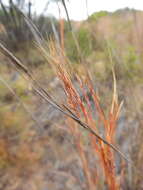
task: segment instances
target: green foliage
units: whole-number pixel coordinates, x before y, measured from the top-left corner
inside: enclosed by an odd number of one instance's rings
[[[88,56],[91,51],[91,46],[90,48],[91,40],[90,35],[88,30],[84,29],[85,28],[80,28],[80,30],[79,30],[77,35],[78,37],[78,41],[83,54],[86,56]]]
[[[125,56],[125,60],[127,64],[135,64],[137,62],[138,58],[135,48],[131,46],[129,46],[127,52],[127,54]]]
[[[89,18],[90,21],[97,21],[102,17],[109,15],[109,12],[105,11],[98,11],[100,12],[96,12],[92,14]]]
[[[18,96],[22,98],[22,97],[26,96],[27,83],[26,82],[21,76],[20,79],[19,79],[15,82],[12,84],[12,86]]]
[[[92,38],[90,32],[86,29],[81,27],[76,33],[77,41],[78,41],[82,56],[85,57],[89,56],[91,54],[92,50]],[[66,38],[66,46],[67,54],[70,59],[74,61],[77,61],[79,57],[75,43],[75,41],[74,41],[71,33],[69,32],[68,31]]]
[[[139,62],[139,57],[136,52],[135,48],[131,46],[129,46],[125,55],[124,56],[125,68],[126,76],[130,78],[132,78],[138,75],[141,70],[140,71],[141,67],[141,66]]]

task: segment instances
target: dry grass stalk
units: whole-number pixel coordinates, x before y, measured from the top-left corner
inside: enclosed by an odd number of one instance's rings
[[[56,60],[56,62],[54,62],[55,69],[57,70],[57,74],[60,79],[63,83],[65,94],[66,92],[67,99],[67,103],[71,110],[73,110],[77,117],[78,115],[79,119],[80,117],[79,106],[85,115],[87,114],[86,111],[86,110],[79,96],[79,95],[73,85],[70,77],[70,73],[68,73],[63,63],[65,63],[65,60],[62,61],[62,57],[56,54],[55,56],[55,54],[56,50],[53,43],[51,43],[51,47],[50,48],[51,52],[50,54],[55,57],[57,57]],[[82,145],[81,133],[78,127],[76,126],[77,124],[71,121],[70,122],[70,126],[72,133],[74,136],[76,140],[77,149],[79,153],[83,167],[84,173],[86,177],[87,181],[88,189],[95,189],[94,183],[93,182],[91,173],[89,169],[88,162],[87,158],[86,157],[83,144]],[[53,67],[53,61],[51,64],[52,64]]]
[[[68,72],[66,64],[67,60],[65,56],[61,53],[56,53],[60,50],[55,48],[55,44],[51,42],[50,50],[49,54],[44,47],[48,47],[42,45],[42,39],[38,36],[37,32],[31,23],[25,18],[34,33],[36,39],[39,44],[41,51],[45,57],[55,68],[59,77],[63,83],[67,97],[67,105],[62,106],[56,102],[50,94],[42,88],[40,84],[36,81],[31,72],[10,52],[0,43],[0,48],[3,53],[11,60],[11,64],[14,65],[17,70],[23,73],[26,80],[30,81],[35,92],[42,98],[47,102],[67,116],[73,120],[85,129],[90,132],[91,140],[92,145],[94,146],[99,155],[106,178],[107,183],[110,189],[117,189],[116,179],[114,169],[114,157],[111,148],[123,157],[128,161],[128,159],[112,144],[113,140],[114,132],[116,121],[118,117],[120,105],[119,107],[116,101],[115,103],[115,98],[113,98],[112,108],[108,119],[106,119],[97,96],[91,83],[90,77],[87,77],[89,91],[94,101],[95,106],[98,112],[100,120],[103,124],[105,129],[105,139],[98,135],[94,120],[92,116],[90,103],[86,94],[83,90],[82,81],[80,81],[80,77],[78,77],[78,80],[81,90],[86,101],[86,106],[80,97],[80,96],[74,87],[71,78],[70,73]],[[81,134],[78,127],[75,126],[73,129],[74,132],[77,136],[77,145],[83,164],[85,174],[87,178],[89,189],[93,189],[96,184],[95,180],[92,179],[92,173],[89,168],[88,161],[84,152],[84,148],[81,142]],[[83,117],[86,123],[82,122]]]
[[[72,75],[67,72],[65,64],[62,64],[66,61],[61,61],[61,57],[55,53],[57,52],[55,48],[53,48],[53,42],[52,44],[52,48],[50,48],[51,52],[49,53],[53,56],[56,57],[56,62],[52,62],[51,64],[55,66],[57,70],[57,74],[62,82],[66,93],[67,98],[67,102],[70,107],[74,112],[80,119],[83,119],[82,114],[86,123],[89,124],[92,129],[97,131],[98,130],[95,122],[93,117],[91,105],[89,98],[86,93],[84,87],[83,82],[80,77],[76,74],[76,78],[79,84],[79,87],[85,100],[85,103],[82,101],[79,95],[73,85],[73,83],[70,75]],[[111,143],[114,143],[114,137],[116,130],[116,123],[121,107],[122,104],[118,105],[117,95],[116,88],[116,81],[114,71],[113,73],[114,85],[114,89],[111,107],[109,115],[107,119],[106,118],[103,110],[102,109],[100,105],[100,101],[94,90],[91,80],[88,73],[86,81],[88,89],[88,91],[89,91],[92,98],[93,98],[94,106],[97,110],[98,116],[99,114],[100,122],[103,124],[105,133],[106,140]],[[90,134],[91,144],[94,152],[98,153],[99,159],[105,175],[105,179],[108,185],[109,189],[113,190],[118,189],[119,189],[119,185],[117,181],[115,170],[115,162],[113,152],[111,149],[100,140],[95,137],[94,135]],[[88,161],[83,148],[81,136],[79,129],[77,132],[77,128],[73,127],[75,125],[71,125],[73,134],[77,137],[77,145],[78,149],[82,162],[84,170],[84,172],[86,175],[88,182],[89,189],[95,188],[96,183],[93,183],[92,175],[88,175],[93,173],[90,170],[88,165]]]

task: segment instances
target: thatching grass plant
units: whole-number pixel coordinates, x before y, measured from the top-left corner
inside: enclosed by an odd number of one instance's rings
[[[34,34],[35,38],[37,41],[40,51],[56,72],[56,74],[59,78],[63,86],[65,94],[66,102],[62,103],[57,102],[54,97],[49,94],[39,83],[35,78],[33,74],[27,67],[23,65],[19,59],[18,59],[1,44],[0,43],[0,48],[3,54],[9,58],[11,62],[15,69],[19,71],[22,75],[32,87],[36,94],[38,95],[48,103],[68,117],[69,121],[70,129],[72,133],[75,138],[75,142],[82,164],[84,173],[87,180],[87,188],[91,190],[98,188],[98,185],[101,178],[99,175],[101,171],[98,167],[99,163],[104,174],[106,183],[109,189],[114,190],[119,189],[119,182],[117,181],[117,177],[115,169],[115,160],[113,150],[116,152],[126,160],[129,161],[114,145],[115,144],[116,124],[122,104],[118,104],[118,100],[117,96],[115,75],[113,73],[114,83],[114,89],[112,101],[110,110],[108,114],[105,114],[100,102],[100,96],[98,96],[94,89],[91,78],[89,73],[85,71],[85,74],[82,76],[78,75],[75,71],[73,72],[71,65],[63,50],[53,41],[49,41],[49,46],[45,43],[31,22],[25,17],[24,17],[29,26]],[[79,126],[80,126],[89,133],[88,138],[90,150],[97,158],[97,167],[91,169],[92,166],[90,166],[88,156],[85,150],[85,145],[83,142],[83,132]],[[102,128],[102,135],[99,135],[100,127]],[[75,81],[79,87],[77,89],[75,86]],[[98,123],[96,118],[98,117]],[[81,93],[80,95],[79,90]]]
[[[56,71],[56,73],[61,81],[64,88],[65,94],[66,94],[67,104],[70,110],[72,110],[77,117],[85,121],[92,129],[96,131],[100,131],[99,127],[103,126],[103,132],[106,140],[111,143],[115,143],[116,125],[122,104],[118,104],[118,101],[116,89],[116,81],[114,72],[113,71],[114,87],[113,96],[110,110],[108,116],[106,117],[101,105],[99,96],[96,93],[93,86],[91,78],[88,72],[85,72],[85,76],[80,76],[74,72],[74,73],[69,69],[67,59],[62,54],[61,55],[52,41],[49,50],[50,48],[50,56],[54,57],[54,61],[50,62],[52,66]],[[118,184],[115,168],[115,160],[114,155],[112,150],[100,140],[96,138],[93,134],[89,134],[89,138],[91,150],[97,156],[105,176],[105,180],[110,190],[111,189],[119,189],[119,182]],[[82,133],[78,127],[72,122],[69,122],[70,128],[75,138],[77,149],[79,153],[82,163],[84,172],[87,179],[88,188],[94,190],[100,177],[95,174],[98,174],[96,167],[94,172],[90,170],[89,162],[86,154],[85,149],[82,138]],[[78,85],[78,90],[74,87],[75,80]],[[97,123],[95,118],[99,117],[99,126],[95,123]],[[78,94],[80,90],[81,94]]]

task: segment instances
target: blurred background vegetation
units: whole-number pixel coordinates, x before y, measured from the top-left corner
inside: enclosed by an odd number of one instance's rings
[[[27,3],[23,0],[9,0],[6,5],[4,1],[0,0],[0,41],[18,57],[22,60],[24,64],[34,71],[36,77],[44,87],[55,95],[59,92],[59,99],[62,99],[62,93],[60,96],[60,87],[58,79],[54,75],[51,66],[47,63],[38,50],[34,37],[24,18],[19,9],[23,11],[28,19],[31,19],[45,40],[47,41],[52,39],[63,45],[64,52],[70,61],[74,69],[80,73],[84,72],[83,67],[88,69],[92,75],[93,81],[101,97],[101,101],[105,110],[108,108],[112,89],[112,68],[114,67],[117,79],[117,84],[119,99],[125,101],[118,124],[118,129],[117,142],[123,152],[133,160],[140,173],[128,166],[123,173],[122,189],[137,190],[143,189],[142,171],[143,171],[142,161],[143,157],[142,145],[143,123],[143,55],[143,11],[136,10],[127,8],[118,10],[114,12],[100,11],[89,16],[87,20],[81,21],[65,20],[60,17],[60,10],[58,19],[43,13],[37,14],[32,12],[32,5],[30,1]],[[37,97],[34,96],[30,86],[13,68],[9,66],[8,59],[0,54],[0,133],[0,189],[7,190],[25,189],[42,190],[47,187],[54,190],[86,189],[86,187],[78,184],[76,180],[76,176],[80,175],[81,184],[83,181],[83,175],[76,161],[74,149],[71,143],[72,139],[67,131],[65,119],[63,118],[50,108],[46,108],[45,104]],[[73,37],[73,32],[80,48],[80,55],[77,50],[77,46]],[[64,1],[50,1],[47,3],[53,3],[62,4]],[[58,126],[52,121],[55,117],[59,120]],[[65,155],[71,150],[69,158]],[[71,32],[70,24],[73,27]],[[53,171],[51,173],[46,170]],[[82,62],[79,58],[82,57]]]

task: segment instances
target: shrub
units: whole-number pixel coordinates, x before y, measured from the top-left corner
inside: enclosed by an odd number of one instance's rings
[[[75,32],[76,37],[79,44],[80,50],[83,57],[86,57],[90,55],[92,51],[92,38],[90,32],[90,31],[85,28],[81,27],[78,31]],[[67,55],[71,60],[76,61],[78,61],[79,57],[75,43],[74,39],[73,41],[73,37],[71,33],[72,32],[68,32],[66,36],[66,42],[65,40],[66,48]]]
[[[96,21],[96,22],[102,17],[109,15],[109,12],[105,11],[101,11],[94,13],[89,17],[89,21]]]

